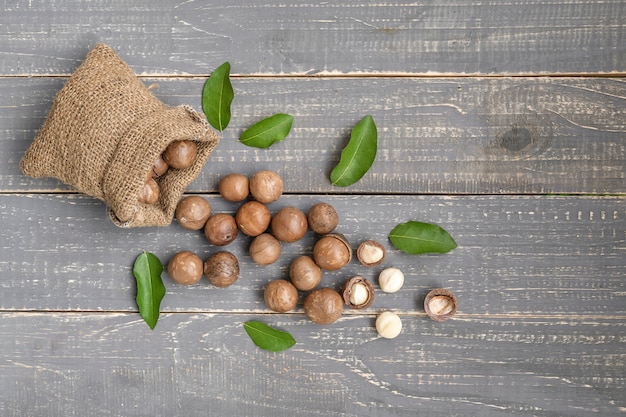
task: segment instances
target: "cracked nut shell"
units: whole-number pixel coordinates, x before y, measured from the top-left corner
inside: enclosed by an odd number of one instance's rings
[[[429,317],[435,321],[440,322],[450,319],[456,313],[458,306],[458,302],[456,296],[449,290],[442,288],[438,288],[429,292],[425,298],[424,305],[425,310]]]
[[[375,293],[373,285],[370,281],[360,276],[356,276],[346,281],[342,289],[343,300],[348,307],[352,309],[363,309],[369,307],[373,302]]]
[[[384,260],[386,255],[386,251],[384,246],[378,242],[374,240],[367,240],[362,242],[361,242],[357,248],[356,254],[357,258],[361,264],[367,267],[372,267],[380,265]]]
[[[313,257],[318,266],[326,270],[337,270],[348,264],[352,258],[352,250],[348,241],[342,234],[336,233],[332,233],[323,236],[315,243],[313,251]]]

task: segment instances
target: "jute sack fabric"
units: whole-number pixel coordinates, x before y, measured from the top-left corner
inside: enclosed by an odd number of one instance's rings
[[[197,177],[219,140],[218,134],[208,126],[206,120],[189,106],[168,107],[158,100],[111,48],[104,44],[98,44],[88,54],[83,62],[58,93],[46,120],[20,163],[23,173],[33,177],[55,177],[84,193],[99,199],[107,204],[112,222],[121,227],[164,226],[171,223],[177,205],[186,187]],[[159,202],[150,205],[139,203],[138,198],[155,161],[170,143],[177,140],[194,140],[197,145],[197,158],[191,167],[180,170],[170,168],[167,173],[157,179],[160,190]]]

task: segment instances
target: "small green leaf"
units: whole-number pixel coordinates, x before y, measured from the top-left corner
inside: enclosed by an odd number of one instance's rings
[[[136,300],[140,314],[152,330],[155,326],[159,317],[159,310],[161,301],[165,294],[166,290],[161,278],[163,267],[160,260],[153,254],[145,251],[136,258],[133,269],[133,273],[137,282],[137,293]]]
[[[241,134],[240,142],[246,145],[259,148],[269,148],[273,143],[282,141],[287,137],[290,132],[294,119],[292,115],[279,113],[262,120],[256,123]]]
[[[244,327],[248,335],[257,346],[265,350],[277,352],[289,349],[296,344],[295,338],[288,333],[273,328],[262,322],[253,320],[243,323]]]
[[[203,111],[209,123],[217,130],[222,131],[228,126],[231,116],[231,106],[234,96],[234,92],[229,78],[230,72],[230,63],[226,62],[213,71],[213,72],[206,81],[203,88],[202,97],[202,105]]]
[[[355,183],[369,170],[373,163],[377,152],[377,129],[372,116],[366,116],[356,125],[352,131],[350,140],[342,152],[341,157],[339,162],[331,172],[330,179],[333,185],[344,187]]]
[[[410,221],[398,225],[389,233],[389,238],[394,246],[398,249],[413,255],[425,253],[446,253],[457,247],[455,240],[451,237],[447,231],[435,224],[426,223],[414,221]]]

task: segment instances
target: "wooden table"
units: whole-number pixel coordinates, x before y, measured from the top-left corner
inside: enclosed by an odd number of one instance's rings
[[[3,231],[0,267],[0,416],[520,416],[615,416],[626,414],[626,1],[480,2],[467,0],[381,3],[202,1],[137,0],[124,7],[113,2],[16,0],[2,3],[0,17],[0,221]],[[148,85],[157,83],[156,96],[170,106],[188,103],[198,110],[204,80],[221,62],[230,61],[235,92],[232,121],[204,168],[187,192],[207,197],[215,212],[234,213],[239,205],[223,201],[216,192],[219,179],[230,172],[278,171],[285,179],[285,195],[270,205],[272,212],[290,204],[303,210],[320,201],[332,203],[340,214],[339,230],[355,245],[368,237],[382,242],[389,253],[383,266],[367,270],[355,261],[340,271],[324,273],[323,285],[338,289],[345,279],[358,274],[374,281],[384,265],[403,269],[406,285],[395,295],[376,290],[375,303],[365,311],[349,310],[332,325],[314,325],[304,316],[301,303],[289,314],[271,313],[263,303],[263,287],[270,279],[287,278],[288,263],[299,254],[310,254],[316,238],[311,231],[299,242],[284,245],[280,261],[268,267],[255,266],[246,251],[250,240],[242,236],[227,248],[241,259],[241,276],[233,286],[221,290],[206,282],[190,287],[177,286],[163,273],[167,290],[156,329],[150,330],[137,311],[132,264],[144,249],[167,261],[176,251],[192,250],[204,258],[216,251],[199,232],[188,232],[175,223],[161,228],[121,229],[110,223],[104,204],[53,179],[33,179],[20,173],[19,161],[45,119],[56,93],[97,41],[109,44]],[[379,149],[373,168],[353,187],[333,187],[328,178],[357,121],[372,114],[379,131]],[[442,225],[457,240],[459,247],[448,254],[411,256],[394,249],[386,236],[395,225],[410,219]],[[288,139],[264,151],[239,144],[239,134],[253,123],[279,111],[296,117]],[[288,351],[274,354],[255,347],[241,325],[254,318],[291,333],[298,343]],[[422,304],[426,293],[437,286],[450,289],[459,297],[459,313],[451,320],[437,324],[426,316]],[[405,327],[397,339],[380,339],[373,324],[377,315],[386,309],[398,312]]]

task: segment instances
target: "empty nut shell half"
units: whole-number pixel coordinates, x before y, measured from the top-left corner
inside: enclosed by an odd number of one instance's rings
[[[456,296],[449,290],[442,288],[438,288],[429,292],[425,298],[424,305],[425,310],[429,317],[435,321],[440,322],[447,320],[453,316],[456,312],[458,307],[458,302]]]
[[[352,309],[363,309],[369,307],[372,303],[374,299],[374,287],[370,281],[360,276],[356,276],[346,281],[342,289],[342,295],[346,306]]]

